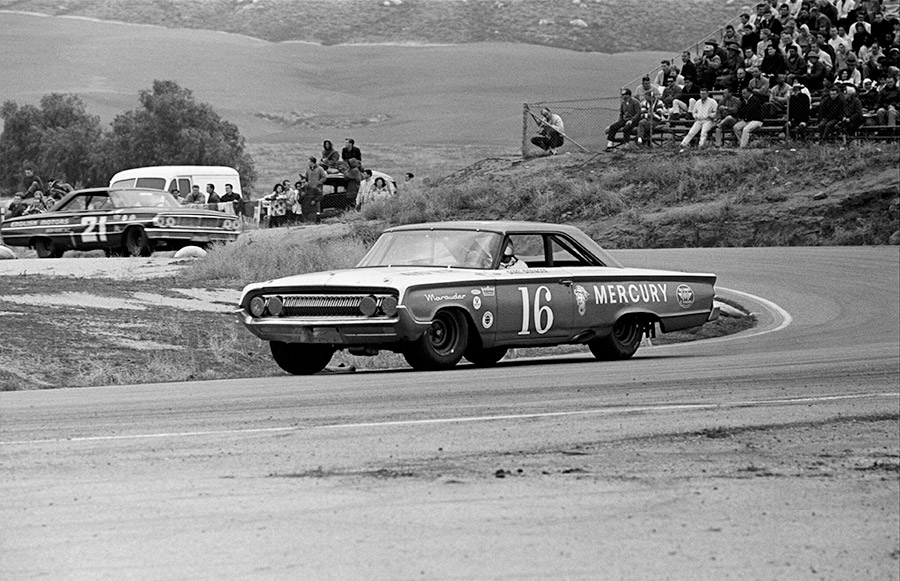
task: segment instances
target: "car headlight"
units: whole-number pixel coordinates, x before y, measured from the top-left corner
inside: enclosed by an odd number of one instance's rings
[[[397,314],[398,300],[395,296],[385,296],[381,301],[380,307],[383,314],[389,317],[393,317]]]
[[[254,317],[262,317],[265,312],[266,303],[265,298],[258,296],[252,298],[249,304],[249,310],[250,314]]]
[[[176,218],[171,216],[170,216],[166,218],[166,220],[165,225],[168,227],[172,227],[176,226],[177,222]]]
[[[266,307],[269,313],[274,316],[280,316],[283,312],[283,300],[278,296],[270,297],[266,303]]]
[[[361,314],[367,317],[373,316],[377,311],[377,306],[378,306],[376,298],[373,296],[366,296],[361,299],[358,307]]]
[[[157,227],[164,227],[165,225],[165,218],[158,215],[153,218],[153,225]]]

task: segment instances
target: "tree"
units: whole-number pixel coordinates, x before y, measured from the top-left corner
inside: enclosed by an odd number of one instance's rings
[[[257,176],[251,156],[245,151],[245,141],[234,124],[221,119],[209,104],[196,102],[190,90],[181,87],[173,81],[155,80],[152,90],[142,90],[139,97],[142,107],[117,116],[102,149],[108,175],[127,168],[153,165],[223,165],[235,168],[247,184],[253,183]]]
[[[4,120],[4,130],[0,137],[0,187],[11,190],[17,189],[21,182],[23,165],[30,162],[34,164],[37,173],[46,180],[59,179],[72,183],[93,184],[97,177],[90,161],[90,153],[102,139],[99,117],[88,115],[83,101],[77,95],[53,93],[43,96],[39,108],[29,105],[20,107],[13,101],[6,102],[0,110],[0,115]]]

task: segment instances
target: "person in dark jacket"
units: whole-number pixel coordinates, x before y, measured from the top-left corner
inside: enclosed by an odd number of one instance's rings
[[[851,87],[845,87],[842,95],[844,102],[844,114],[841,126],[844,132],[848,135],[854,135],[864,121],[864,116],[861,102],[855,90]]]
[[[800,82],[812,92],[820,91],[823,87],[827,71],[823,63],[821,63],[818,51],[810,51],[807,57],[808,65],[808,69],[807,73],[799,78]]]
[[[607,130],[607,144],[606,149],[609,150],[613,148],[616,134],[621,130],[623,137],[623,142],[627,144],[630,140],[632,131],[636,129],[640,116],[641,109],[639,101],[633,97],[630,89],[626,88],[622,90],[619,120],[610,125]]]
[[[746,88],[743,92],[743,99],[738,113],[739,121],[731,128],[734,134],[739,143],[739,148],[744,149],[748,146],[751,134],[755,131],[763,126],[763,105],[767,102],[763,97]]]
[[[800,140],[805,140],[807,130],[810,120],[811,99],[804,86],[800,82],[795,82],[792,87],[792,93],[789,99],[788,106],[788,121],[791,132]]]
[[[818,113],[819,122],[818,129],[820,141],[824,141],[828,139],[836,129],[838,129],[844,117],[844,103],[840,96],[838,87],[832,86],[829,90],[828,94],[823,97],[819,106]]]

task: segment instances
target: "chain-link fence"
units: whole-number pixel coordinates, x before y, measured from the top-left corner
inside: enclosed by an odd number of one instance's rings
[[[540,110],[545,107],[560,116],[564,123],[565,135],[564,144],[558,148],[559,153],[574,152],[598,152],[603,150],[606,144],[605,128],[618,119],[620,102],[620,97],[612,97],[585,100],[527,103],[523,104],[522,157],[532,157],[543,154],[544,150],[532,143],[531,139],[541,135],[537,119],[541,119]]]

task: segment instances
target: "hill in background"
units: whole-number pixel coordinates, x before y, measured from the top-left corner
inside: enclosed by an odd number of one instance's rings
[[[0,0],[0,9],[34,12],[60,16],[76,16],[170,27],[224,31],[276,42],[305,41],[328,45],[359,43],[453,43],[500,42],[541,45],[571,50],[610,53],[646,51],[677,51],[693,43],[738,14],[739,6],[730,1],[702,0],[655,0],[651,2],[624,2],[619,0],[257,0],[75,0]]]

